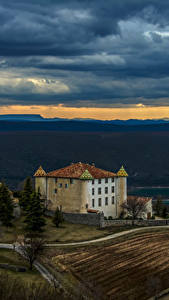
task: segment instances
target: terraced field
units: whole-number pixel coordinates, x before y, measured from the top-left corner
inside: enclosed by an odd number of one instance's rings
[[[59,250],[52,250],[49,254],[49,258],[52,262],[54,269],[59,264],[63,266],[63,268],[67,269],[87,287],[93,292],[93,299],[118,299],[123,300],[146,299],[169,287],[169,232],[168,230],[160,232],[140,233],[121,239],[97,246],[98,245],[76,248],[70,248]]]

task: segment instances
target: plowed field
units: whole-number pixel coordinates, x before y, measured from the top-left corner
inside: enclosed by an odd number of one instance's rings
[[[53,250],[49,253],[49,258],[55,268],[59,263],[69,270],[86,286],[93,292],[94,298],[101,299],[132,299],[146,299],[169,287],[169,231],[163,231],[161,232],[141,233],[125,238],[100,245],[90,246],[71,249]]]

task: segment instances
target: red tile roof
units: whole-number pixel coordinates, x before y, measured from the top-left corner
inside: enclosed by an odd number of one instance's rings
[[[47,173],[47,176],[50,177],[75,178],[80,178],[85,171],[88,170],[88,171],[94,179],[105,178],[111,178],[117,176],[116,174],[111,172],[107,171],[97,168],[93,165],[91,165],[79,162],[80,163],[75,163],[63,168]]]

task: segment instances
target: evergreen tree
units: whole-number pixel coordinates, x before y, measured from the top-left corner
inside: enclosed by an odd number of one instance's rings
[[[22,192],[21,191],[21,196],[19,202],[21,207],[25,210],[27,209],[27,206],[29,206],[29,202],[33,191],[31,178],[30,177],[26,178],[26,179],[24,183],[24,188]]]
[[[53,220],[52,220],[56,227],[58,227],[60,226],[58,225],[64,221],[62,211],[58,209],[60,208],[57,207],[54,215]]]
[[[155,208],[156,215],[159,216],[161,215],[162,207],[162,200],[160,196],[159,195],[156,201]]]
[[[32,193],[30,197],[28,205],[27,205],[25,213],[26,215],[24,222],[25,224],[26,222],[25,230],[31,232],[41,232],[43,231],[42,227],[45,226],[45,220],[43,216],[43,212],[44,210],[40,197],[39,193],[33,192]]]
[[[12,226],[12,221],[14,217],[13,214],[13,210],[14,208],[11,196],[9,191],[7,187],[4,183],[1,183],[0,186],[0,220],[4,226],[8,226],[6,227]]]
[[[164,205],[162,212],[162,217],[165,218],[166,218],[168,214],[167,209],[166,205],[165,207]]]

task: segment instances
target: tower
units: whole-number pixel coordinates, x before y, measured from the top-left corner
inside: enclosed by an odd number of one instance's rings
[[[36,171],[34,175],[35,179],[35,191],[37,192],[39,191],[41,195],[41,198],[45,200],[46,203],[47,199],[47,176],[46,176],[47,174],[42,167],[43,166],[40,166],[37,171]]]
[[[118,218],[119,217],[122,211],[121,205],[126,201],[127,201],[127,179],[128,175],[123,166],[122,166],[118,172],[117,173],[117,213],[116,213]]]

